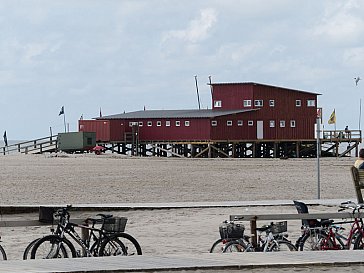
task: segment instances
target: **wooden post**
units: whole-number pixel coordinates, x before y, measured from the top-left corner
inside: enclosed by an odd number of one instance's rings
[[[251,240],[254,248],[258,247],[257,246],[257,232],[256,228],[257,228],[256,222],[257,220],[257,216],[254,216],[254,217],[250,222],[251,236]]]
[[[89,229],[85,228],[81,228],[81,238],[86,245],[87,240],[88,242],[89,236]],[[87,254],[85,250],[83,249],[82,251],[82,255],[85,256],[87,256]],[[88,223],[86,222],[83,224],[86,226],[88,226]]]

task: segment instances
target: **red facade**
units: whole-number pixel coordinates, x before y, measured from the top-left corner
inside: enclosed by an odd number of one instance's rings
[[[231,141],[264,140],[314,140],[314,127],[316,120],[317,94],[304,91],[295,90],[253,83],[224,83],[222,84],[212,84],[213,91],[212,100],[213,109],[209,111],[209,115],[202,115],[202,110],[193,110],[196,115],[191,115],[191,109],[188,116],[168,116],[168,111],[163,115],[156,117],[153,111],[134,112],[106,117],[95,120],[79,120],[79,131],[95,131],[99,142],[112,142],[125,141],[132,132],[136,133],[135,126],[137,126],[138,141]],[[229,110],[230,114],[223,114],[223,110]]]
[[[258,130],[263,135],[262,139],[267,140],[292,140],[296,139],[303,140],[309,140],[314,139],[314,127],[316,122],[317,104],[317,94],[308,92],[252,83],[240,83],[236,84],[213,84],[213,109],[258,109],[250,118],[248,114],[244,114],[244,119],[250,119],[250,125],[245,126],[246,132],[243,137],[248,137],[249,140],[252,135],[251,128],[255,132],[255,136],[253,132],[253,139],[261,139],[258,135]],[[244,106],[244,101],[250,101],[251,106]],[[221,107],[216,107],[217,101],[221,101]],[[223,137],[225,133],[218,135]],[[260,129],[257,128],[259,122]]]

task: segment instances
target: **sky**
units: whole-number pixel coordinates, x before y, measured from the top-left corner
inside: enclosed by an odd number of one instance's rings
[[[147,109],[198,109],[195,81],[196,75],[202,108],[211,108],[210,88],[207,84],[211,75],[212,82],[254,82],[319,93],[318,106],[323,108],[323,122],[326,130],[335,130],[334,126],[326,123],[335,108],[337,120],[336,129],[343,129],[347,124],[352,130],[362,128],[361,98],[364,103],[364,0],[201,0],[53,0],[0,0],[0,131],[2,135],[6,129],[8,140],[28,140],[44,137],[64,131],[64,117],[69,131],[77,131],[79,118],[90,119],[98,117],[101,109],[102,116]],[[358,76],[363,78],[356,87],[354,78]],[[65,116],[58,114],[64,105]]]

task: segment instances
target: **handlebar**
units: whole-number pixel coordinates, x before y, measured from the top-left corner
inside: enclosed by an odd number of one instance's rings
[[[359,211],[359,210],[364,208],[364,204],[356,204],[355,202],[348,200],[349,201],[342,202],[339,207],[338,212],[343,211],[347,209],[352,209],[354,214],[355,211]]]

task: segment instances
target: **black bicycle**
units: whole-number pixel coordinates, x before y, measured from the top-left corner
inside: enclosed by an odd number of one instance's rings
[[[35,241],[31,249],[31,259],[37,259],[41,258],[45,259],[75,257],[84,257],[113,256],[120,255],[124,256],[135,255],[141,255],[142,251],[138,241],[132,236],[124,232],[127,219],[122,217],[114,217],[111,215],[99,214],[99,218],[90,218],[86,219],[85,224],[78,224],[70,222],[70,217],[69,210],[71,206],[60,209],[54,215],[60,219],[54,234],[48,235]],[[79,236],[74,227],[83,228],[83,236]],[[80,249],[76,250],[74,242],[78,245]],[[72,241],[67,238],[66,235],[70,237]],[[100,227],[95,226],[100,225]]]

